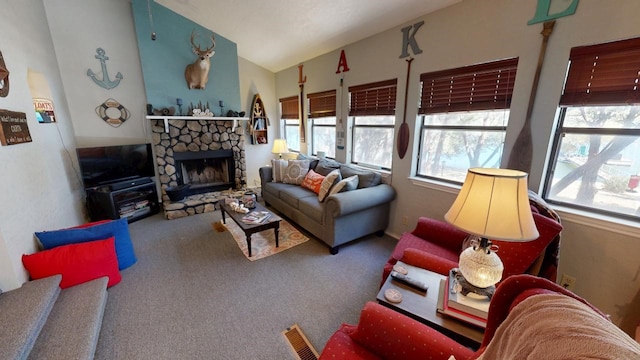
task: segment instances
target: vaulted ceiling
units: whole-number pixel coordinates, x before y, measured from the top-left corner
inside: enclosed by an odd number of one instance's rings
[[[158,3],[179,14],[212,30],[237,44],[238,55],[271,71],[276,72],[397,26],[423,15],[460,2],[463,0],[252,0],[150,0]]]

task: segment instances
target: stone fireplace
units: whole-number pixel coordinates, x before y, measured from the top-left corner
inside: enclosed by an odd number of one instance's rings
[[[155,153],[163,204],[167,218],[175,218],[208,211],[213,211],[215,198],[211,199],[207,195],[217,191],[242,188],[246,181],[246,170],[243,129],[239,125],[233,131],[233,121],[223,120],[180,120],[168,120],[168,131],[165,131],[164,120],[152,120],[152,143]],[[166,192],[166,188],[189,184],[188,196],[184,201],[171,202]],[[195,197],[198,193],[203,196]]]

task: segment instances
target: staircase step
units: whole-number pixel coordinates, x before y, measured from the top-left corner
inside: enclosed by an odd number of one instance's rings
[[[88,282],[67,288],[62,291],[30,354],[28,359],[93,359],[99,336],[107,298],[107,290],[108,277],[104,277]]]
[[[25,359],[33,347],[61,290],[59,286],[61,279],[61,274],[25,283],[20,288],[0,294],[0,353],[3,359]]]

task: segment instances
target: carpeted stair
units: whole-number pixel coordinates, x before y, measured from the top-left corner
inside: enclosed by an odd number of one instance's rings
[[[61,279],[60,274],[46,278],[28,282],[19,288],[0,295],[0,353],[4,359],[93,359],[99,335],[107,297],[106,287],[108,278],[104,277],[86,283],[61,290],[59,286]]]

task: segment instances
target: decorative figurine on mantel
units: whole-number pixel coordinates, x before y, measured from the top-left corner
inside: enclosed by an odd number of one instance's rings
[[[175,115],[175,109],[172,105],[171,107],[158,109],[153,109],[153,114],[159,116],[171,116]]]
[[[195,117],[212,117],[214,116],[213,112],[211,112],[208,108],[204,110],[199,109],[195,109],[192,111],[192,115]]]
[[[193,105],[193,103],[190,103],[187,113],[188,116],[207,117],[212,117],[216,115],[211,111],[210,110],[209,102],[207,102],[205,106],[200,100],[197,105]]]

